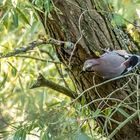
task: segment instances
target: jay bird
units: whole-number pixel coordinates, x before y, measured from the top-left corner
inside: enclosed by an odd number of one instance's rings
[[[94,72],[99,76],[105,79],[109,79],[114,78],[127,73],[132,70],[140,64],[140,56],[138,55],[129,54],[124,50],[116,50],[112,51],[107,51],[102,55],[99,58],[95,59],[94,58],[92,59],[86,60],[84,63],[83,70],[81,71],[90,72]]]

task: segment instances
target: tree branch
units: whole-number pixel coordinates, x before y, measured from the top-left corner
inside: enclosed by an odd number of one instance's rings
[[[38,40],[32,42],[27,45],[27,47],[22,47],[16,48],[11,52],[4,54],[6,53],[0,53],[0,59],[3,58],[5,58],[19,55],[20,54],[24,54],[31,50],[32,50],[36,47],[44,44],[50,44],[54,45],[59,46],[63,44],[64,44],[65,49],[73,47],[73,43],[71,42],[66,42],[68,41],[64,42],[66,41],[61,41],[51,38],[48,39],[43,36],[43,37]]]
[[[73,91],[67,88],[53,82],[44,78],[42,74],[39,74],[39,75],[36,82],[31,86],[31,90],[32,89],[40,87],[48,87],[61,93],[71,98],[76,99],[74,98],[78,97],[77,93],[76,93]]]

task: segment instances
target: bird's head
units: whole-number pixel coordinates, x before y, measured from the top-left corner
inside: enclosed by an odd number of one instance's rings
[[[87,72],[85,71],[89,72],[93,72],[94,70],[94,66],[98,65],[99,64],[98,59],[88,59],[90,60],[86,60],[84,63],[84,65],[82,71],[84,71]]]

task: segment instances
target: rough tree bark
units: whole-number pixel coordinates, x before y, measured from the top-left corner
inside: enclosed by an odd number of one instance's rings
[[[85,104],[92,103],[88,106],[93,112],[97,109],[107,110],[108,107],[111,107],[113,112],[116,106],[123,100],[125,101],[120,105],[121,110],[124,110],[129,115],[128,121],[126,121],[126,116],[122,113],[120,111],[116,110],[112,116],[113,121],[107,121],[107,118],[102,117],[98,117],[97,121],[102,128],[105,134],[110,138],[114,140],[136,140],[140,139],[140,127],[137,115],[137,113],[135,113],[135,109],[138,107],[136,103],[137,99],[136,90],[139,86],[139,84],[136,88],[137,80],[137,76],[133,75],[129,75],[129,76],[107,82],[92,73],[86,73],[80,74],[81,69],[82,71],[83,64],[86,59],[98,57],[96,55],[96,51],[103,53],[102,49],[108,48],[115,49],[127,49],[129,45],[132,49],[137,49],[133,42],[129,40],[123,31],[114,29],[108,20],[107,16],[104,12],[98,11],[96,5],[95,1],[91,0],[54,0],[55,9],[51,11],[50,15],[45,22],[45,16],[41,13],[39,13],[41,20],[44,25],[46,32],[53,38],[63,41],[69,41],[75,43],[74,48],[66,48],[62,45],[61,47],[56,47],[56,51],[59,58],[67,68],[68,72],[75,83],[79,91],[82,92],[91,87],[100,83],[104,82],[104,83],[89,90],[82,95],[86,100]],[[102,99],[102,100],[99,99],[108,97],[113,99],[107,101]],[[107,129],[103,129],[106,124]],[[123,121],[122,125],[118,124]],[[128,104],[125,107],[124,103]],[[116,130],[114,134],[115,128]]]

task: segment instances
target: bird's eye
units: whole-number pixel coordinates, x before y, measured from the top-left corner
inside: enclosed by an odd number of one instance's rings
[[[92,63],[91,65],[90,63],[86,65],[87,70],[88,69],[92,67]]]
[[[90,63],[86,66],[86,70],[91,70],[93,65]]]

